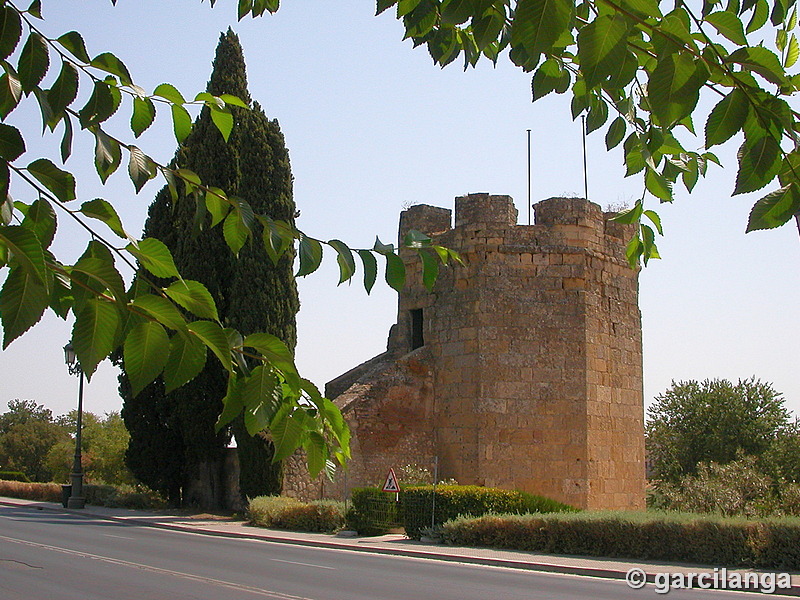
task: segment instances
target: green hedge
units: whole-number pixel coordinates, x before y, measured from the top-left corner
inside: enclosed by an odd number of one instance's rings
[[[433,487],[423,486],[408,488],[401,493],[406,534],[412,539],[419,539],[423,530],[440,525],[459,516],[479,516],[491,513],[511,513],[518,514],[575,511],[575,508],[553,500],[519,491],[473,486],[446,485]]]
[[[676,513],[607,513],[521,515],[487,515],[480,517],[460,517],[443,524],[443,538],[447,544],[490,547],[562,554],[698,563],[732,567],[756,567],[789,570],[800,570],[800,519],[792,518],[757,521]]]
[[[378,535],[394,528],[403,527],[410,538],[419,539],[424,529],[441,524],[460,515],[470,515],[477,516],[489,513],[518,513],[572,511],[576,509],[550,499],[513,490],[475,486],[444,485],[434,487],[429,485],[411,487],[401,490],[398,503],[396,494],[383,492],[377,488],[355,488],[351,491],[352,507],[347,516],[348,526],[364,535]]]
[[[352,506],[348,511],[346,516],[347,526],[363,535],[379,535],[393,528],[401,527],[403,523],[402,513],[402,505],[397,500],[396,493],[387,493],[374,486],[366,488],[352,488],[351,493]]]
[[[0,471],[0,480],[22,482],[29,483],[30,480],[25,473],[17,471]]]
[[[263,527],[271,527],[295,531],[316,532],[330,532],[342,528],[345,520],[344,513],[344,503],[330,500],[316,500],[309,503],[302,502],[294,498],[282,496],[261,496],[250,500],[247,513],[251,524]]]

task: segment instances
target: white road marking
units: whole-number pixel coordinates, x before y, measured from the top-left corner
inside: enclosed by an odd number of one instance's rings
[[[18,539],[0,535],[0,540],[52,551],[87,559],[97,560],[111,564],[138,569],[164,575],[168,575],[198,582],[211,584],[239,591],[248,592],[275,600],[313,600],[303,597],[244,585],[232,582],[152,566],[95,554],[73,550],[65,548]]]
[[[324,569],[335,570],[335,567],[326,566],[293,561],[277,559],[268,559],[271,561],[297,565],[301,566],[305,566]]]

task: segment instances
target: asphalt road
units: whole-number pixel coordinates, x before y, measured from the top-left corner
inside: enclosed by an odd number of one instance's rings
[[[26,508],[0,507],[0,600],[251,600],[261,598],[280,600],[547,600],[566,599],[620,600],[664,597],[651,587],[632,591],[623,581],[565,575],[546,574],[502,568],[299,546],[252,540],[232,539],[172,531]],[[752,594],[674,590],[668,598],[728,600],[754,598]]]

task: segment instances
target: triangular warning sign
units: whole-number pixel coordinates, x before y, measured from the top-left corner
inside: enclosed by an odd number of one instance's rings
[[[388,492],[393,492],[397,493],[400,492],[400,487],[396,476],[393,468],[390,468],[389,472],[381,491]]]

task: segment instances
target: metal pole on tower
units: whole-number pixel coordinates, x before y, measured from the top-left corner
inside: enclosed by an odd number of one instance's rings
[[[585,115],[582,115],[582,129],[583,151],[584,182],[585,200],[589,200],[588,195],[588,175],[587,162],[586,139],[586,119]]]
[[[528,225],[531,225],[531,210],[532,206],[531,201],[531,129],[527,129],[527,185]]]

